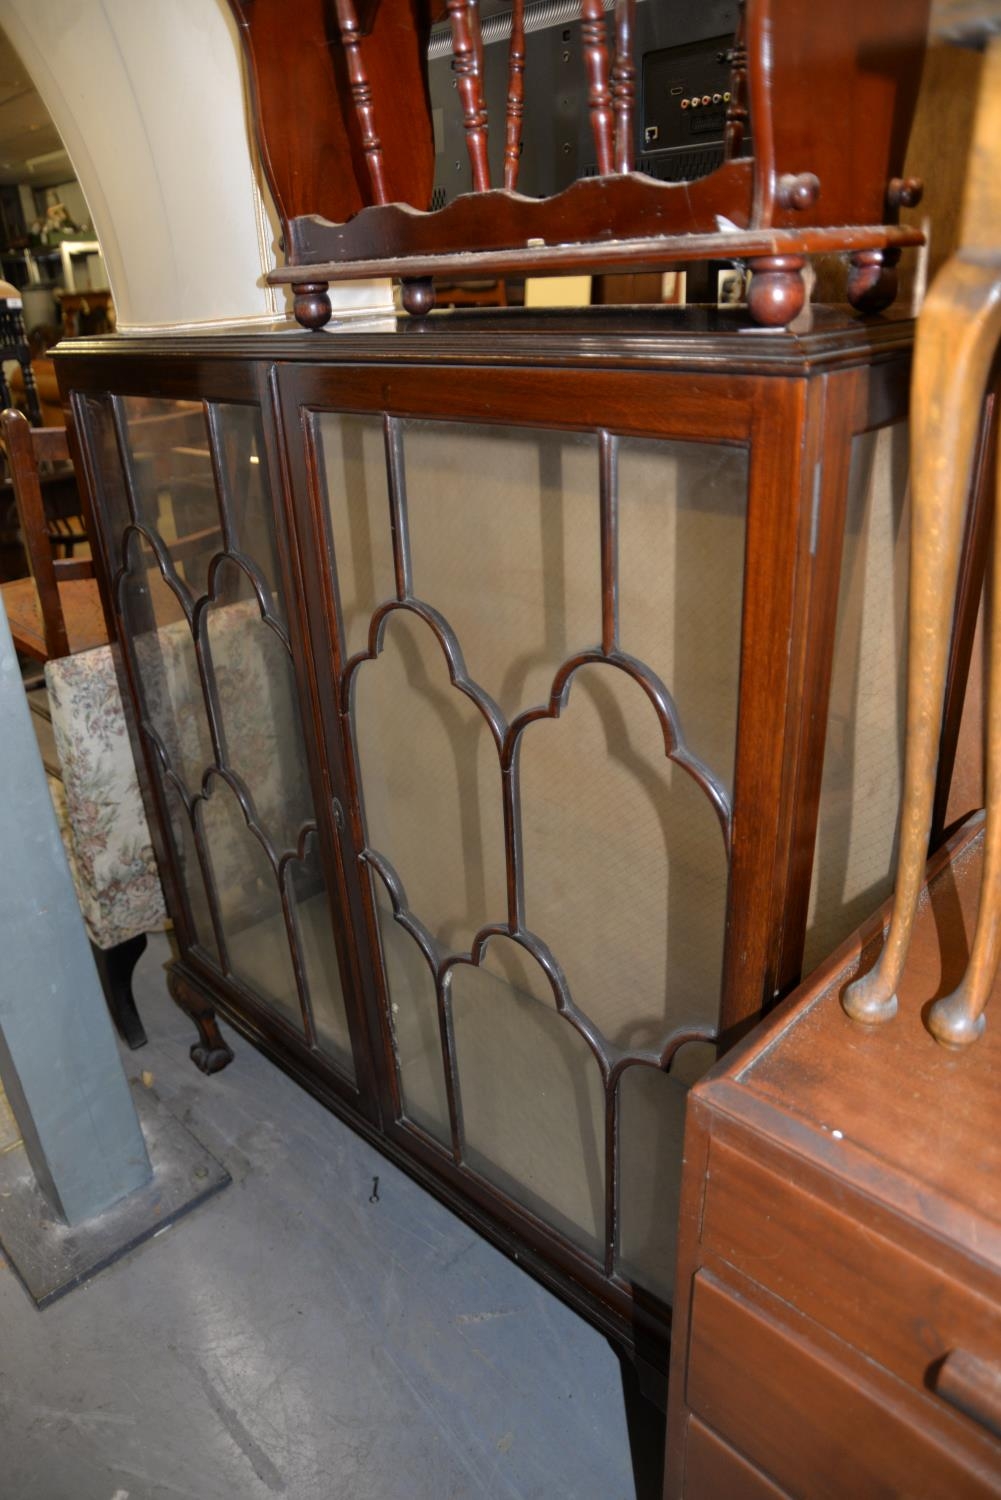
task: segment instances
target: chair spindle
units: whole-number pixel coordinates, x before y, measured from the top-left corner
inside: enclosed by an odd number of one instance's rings
[[[346,58],[350,88],[355,111],[361,132],[362,144],[374,202],[381,205],[390,201],[385,179],[381,141],[378,134],[372,92],[362,54],[360,25],[354,0],[336,0],[336,12]]]
[[[524,102],[525,34],[524,27],[524,0],[513,0],[508,67],[508,83],[504,172],[504,186],[509,192],[516,189],[520,163],[522,122]]]
[[[584,60],[588,79],[589,109],[596,150],[598,172],[602,177],[614,171],[613,122],[608,76],[608,52],[603,0],[582,0],[582,33]]]
[[[729,53],[730,67],[730,99],[727,106],[724,133],[724,159],[728,161],[738,157],[741,152],[749,116],[747,105],[747,58],[745,0],[739,0],[737,25],[732,46]]]
[[[479,87],[482,95],[482,82],[484,74],[484,61],[482,32],[479,8],[479,0],[469,0],[469,7],[471,30],[474,49],[474,56]],[[485,101],[481,96],[480,104],[485,113]]]
[[[636,71],[633,49],[635,22],[635,0],[615,0],[615,29],[616,35],[615,58],[612,73],[612,92],[615,122],[615,169],[621,173],[626,173],[634,169],[634,111],[636,88]]]
[[[453,69],[456,74],[463,111],[466,142],[471,164],[474,191],[488,191],[491,185],[487,148],[487,112],[482,90],[482,38],[476,0],[447,0],[453,42]]]

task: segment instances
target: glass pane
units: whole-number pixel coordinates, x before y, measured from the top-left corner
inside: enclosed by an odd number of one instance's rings
[[[532,724],[523,736],[520,761],[526,923],[562,963],[575,1001],[617,1046],[654,1049],[676,1027],[717,1021],[728,873],[723,835],[714,808],[698,784],[665,756],[663,730],[642,687],[612,667],[580,668],[562,717]],[[509,716],[548,701],[554,674],[568,657],[599,644],[601,629],[598,438],[448,422],[401,423],[413,593],[442,614],[455,634],[469,675]],[[480,927],[507,918],[502,792],[494,740],[476,705],[450,684],[445,656],[431,629],[413,615],[394,611],[387,623],[380,655],[354,677],[353,725],[370,846],[392,862],[411,908],[445,951],[466,952]],[[623,649],[651,665],[674,696],[688,745],[724,780],[731,780],[735,751],[747,483],[746,450],[624,439],[619,444],[620,621]],[[517,944],[493,938],[479,966],[457,965],[450,980],[465,1162],[598,1257],[603,1253],[605,1214],[605,1112],[600,1070],[584,1039],[557,1012],[546,974]],[[348,650],[365,649],[372,610],[395,594],[384,436],[379,420],[331,415],[316,419]],[[405,1113],[448,1143],[448,1115],[434,987],[422,954],[391,913],[381,882],[376,882]],[[623,1255],[646,1267],[651,1229],[630,1205]],[[627,1083],[626,1117],[663,1084]],[[683,1111],[685,1084],[679,1074],[669,1084]],[[655,1256],[645,1284],[661,1276]]]
[[[451,1148],[450,1122],[434,981],[427,963],[415,941],[393,918],[391,904],[381,881],[376,876],[372,882],[377,905],[384,967],[389,996],[404,1115],[442,1143]]]
[[[121,405],[132,469],[138,520],[165,542],[179,577],[185,582],[193,600],[206,592],[208,569],[212,558],[223,546],[219,507],[204,411],[201,403],[124,397]]]
[[[555,1011],[483,970],[460,964],[452,970],[451,991],[465,1162],[567,1237],[597,1257],[603,1254],[605,1211],[605,1167],[604,1093],[597,1062],[583,1038]]]
[[[575,673],[568,705],[558,720],[539,720],[524,731],[520,758],[526,922],[552,949],[567,977],[575,1001],[614,1044],[632,1048],[656,1047],[675,1027],[716,1020],[720,989],[727,886],[727,860],[719,821],[705,794],[686,772],[666,759],[661,726],[644,691],[620,669],[593,664]]]
[[[218,698],[227,766],[244,780],[253,798],[258,819],[276,854],[296,848],[303,825],[313,820],[303,740],[290,655],[284,641],[261,616],[260,604],[251,581],[240,566],[226,558],[215,570],[213,602],[205,610],[203,640],[208,640],[212,678]]]
[[[748,469],[747,450],[725,446],[622,438],[619,447],[620,638],[623,649],[648,664],[666,684],[676,704],[688,746],[730,787],[735,759]]]
[[[808,973],[892,892],[905,736],[905,669],[909,528],[906,502],[908,434],[904,422],[855,437],[852,452],[819,819],[803,973]]]
[[[229,961],[229,970],[244,982],[250,990],[272,1004],[298,1031],[303,1031],[303,1019],[276,877],[262,846],[247,825],[235,795],[221,777],[210,778],[210,796],[198,804],[196,816],[210,864]]]
[[[111,397],[78,396],[84,417],[82,437],[90,441],[98,487],[100,509],[105,519],[102,531],[108,540],[112,571],[122,564],[121,539],[125,530],[132,520],[121,465]]]
[[[314,437],[329,510],[338,589],[348,655],[366,648],[370,618],[377,605],[396,596],[395,575],[392,551],[384,433],[381,417],[329,413],[314,418]]]
[[[198,867],[195,838],[177,791],[166,788],[172,834],[200,948],[289,1020],[300,1034],[304,1029],[300,991],[275,866],[282,855],[293,855],[315,819],[293,664],[286,640],[275,514],[268,474],[261,411],[254,405],[105,396],[83,401],[84,423],[101,471],[102,499],[113,558],[128,526],[135,520],[163,546],[177,574],[177,582],[161,574],[154,545],[134,533],[127,544],[119,599],[143,717],[160,744],[174,773],[195,797],[208,776],[209,796],[198,801],[195,815],[205,868]],[[301,983],[310,1000],[316,1043],[350,1075],[354,1070],[341,978],[316,832],[306,834],[301,857],[287,859],[284,892],[297,943]],[[247,824],[237,796],[215,769],[239,778],[272,858]],[[205,881],[215,892],[227,955],[217,953]],[[136,508],[132,516],[115,421],[116,405]],[[198,648],[189,621],[194,614]]]
[[[399,610],[387,621],[383,649],[377,660],[362,665],[355,676],[354,719],[369,845],[390,860],[405,886],[410,907],[447,950],[467,951],[476,931],[488,922],[504,920],[506,907],[501,780],[496,749],[486,722],[472,701],[450,685],[444,654],[430,629],[414,615]]]
[[[230,550],[238,551],[254,561],[269,586],[275,613],[284,614],[270,488],[268,483],[260,412],[256,407],[231,404],[216,404],[212,407],[219,447],[218,462],[224,488],[224,500]]]
[[[221,968],[221,964],[202,873],[188,813],[176,789],[165,778],[161,783],[167,805],[171,835],[181,879],[184,885],[198,946]]]
[[[695,1074],[708,1068],[714,1056],[711,1048],[699,1046],[696,1068],[690,1058],[667,1074],[650,1067],[634,1066],[625,1070],[619,1082],[619,1174],[618,1251],[615,1265],[619,1273],[671,1304],[673,1298],[686,1099]]]
[[[132,534],[127,547],[128,570],[120,582],[120,606],[126,622],[126,637],[136,669],[143,719],[153,727],[166,753],[170,765],[192,796],[200,789],[203,775],[214,759],[205,700],[192,635],[179,600],[160,572],[154,552],[137,532]]]
[[[290,860],[286,868],[290,902],[293,907],[318,1046],[333,1057],[353,1078],[354,1069],[345,1003],[332,927],[329,901],[321,862],[318,835],[313,831],[306,837],[303,860]]]
[[[586,435],[450,423],[406,422],[404,446],[414,592],[443,613],[458,638],[470,676],[496,700],[510,719],[518,710],[547,702],[556,670],[566,657],[600,642],[601,626],[597,439]]]

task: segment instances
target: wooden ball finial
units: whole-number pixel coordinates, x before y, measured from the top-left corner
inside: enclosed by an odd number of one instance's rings
[[[771,327],[786,327],[804,307],[806,291],[802,273],[805,262],[804,257],[787,255],[782,256],[759,257],[749,263],[752,274],[748,295],[748,306],[752,319],[760,325]]]
[[[328,283],[324,281],[313,281],[293,284],[294,302],[294,313],[298,322],[306,328],[315,331],[323,328],[331,318],[332,312],[330,300],[327,294]]]
[[[408,313],[416,317],[428,315],[434,308],[436,299],[434,284],[431,278],[403,280],[401,287],[401,298],[403,306]]]
[[[878,313],[891,305],[897,294],[898,281],[896,267],[901,253],[897,248],[863,250],[853,253],[850,259],[850,267],[847,288],[848,302],[859,311],[865,313]]]
[[[820,196],[820,180],[814,173],[805,172],[798,174],[784,174],[778,181],[776,195],[777,200],[781,207],[802,212],[813,206]]]

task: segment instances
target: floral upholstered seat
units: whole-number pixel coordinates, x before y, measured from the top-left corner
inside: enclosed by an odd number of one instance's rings
[[[167,925],[167,915],[141,796],[110,647],[104,646],[46,663],[45,670],[54,737],[62,773],[61,785],[50,775],[50,786],[85,924],[93,944],[104,951]]]

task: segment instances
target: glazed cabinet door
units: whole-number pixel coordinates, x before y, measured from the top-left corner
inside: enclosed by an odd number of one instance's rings
[[[330,1078],[353,1099],[365,1069],[365,1028],[353,1012],[344,925],[327,836],[316,815],[326,782],[315,746],[307,745],[308,685],[299,655],[298,601],[262,413],[251,372],[244,372],[239,397],[220,400],[158,394],[172,383],[166,375],[154,394],[131,394],[128,376],[106,396],[77,395],[73,404],[89,474],[125,670],[161,845],[173,889],[172,911],[182,946],[182,961],[208,980],[240,1019]],[[198,393],[212,389],[202,374]]]
[[[325,708],[344,755],[345,798],[354,814],[345,830],[345,864],[354,867],[369,940],[369,999],[385,1037],[387,1130],[518,1234],[608,1294],[635,1288],[650,1306],[670,1304],[686,1090],[715,1057],[725,945],[749,466],[746,444],[684,441],[589,424],[573,431],[520,415],[509,420],[439,419],[420,407],[456,408],[454,376],[394,372],[394,409],[364,411],[361,374],[281,370],[283,424],[304,548],[316,565],[314,650],[325,637],[331,658]]]

